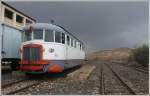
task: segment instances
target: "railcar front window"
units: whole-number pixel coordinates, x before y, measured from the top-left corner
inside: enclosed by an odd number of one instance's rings
[[[43,38],[43,30],[39,30],[41,29],[37,30],[34,30],[34,37],[33,35],[34,39],[38,39],[42,40]]]
[[[54,40],[53,31],[51,30],[45,30],[45,41],[48,42],[54,42]]]
[[[61,32],[55,32],[55,42],[61,43]]]
[[[24,41],[27,41],[31,40],[31,32],[29,30],[25,30],[24,37]]]

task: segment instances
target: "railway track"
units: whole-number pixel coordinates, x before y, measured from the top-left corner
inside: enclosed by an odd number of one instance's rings
[[[4,84],[2,84],[2,88],[9,87],[7,86],[12,86],[13,84],[21,82],[26,80],[28,79],[22,79],[18,80]]]
[[[147,74],[149,74],[149,71],[147,70],[142,69],[144,68],[134,67],[132,68],[140,72]]]
[[[111,66],[105,63],[106,67],[111,70],[111,71],[114,75],[120,82],[122,85],[123,87],[124,85],[124,88],[128,91],[130,95],[136,95],[137,94],[133,88],[129,86],[130,85],[121,78],[123,77],[119,77],[121,76],[111,68],[113,67],[109,67]],[[117,86],[116,84],[115,86]],[[106,94],[107,94],[107,93],[106,92]],[[125,94],[124,93],[124,95],[125,95]]]
[[[104,95],[105,94],[105,90],[104,87],[105,89],[104,85],[104,81],[103,68],[103,64],[101,64],[99,70],[100,68],[100,73],[99,71],[100,75],[99,77],[100,79],[100,90],[99,90],[101,95]]]
[[[143,68],[135,67],[135,66],[131,68],[135,69],[137,71],[144,73],[149,74],[149,71],[147,70],[141,69]],[[114,62],[110,62],[113,63],[118,64],[118,65],[126,67],[131,67],[129,66],[122,64],[124,63]]]
[[[149,71],[144,70],[140,68],[135,67],[134,69],[141,72],[148,74],[149,74]]]
[[[30,87],[39,83],[39,81],[33,80],[29,80],[25,79],[27,80],[22,80],[8,84],[2,86],[2,94],[7,95],[11,95],[16,93],[20,91]]]

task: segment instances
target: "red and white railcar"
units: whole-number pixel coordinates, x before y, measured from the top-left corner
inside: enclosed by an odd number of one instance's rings
[[[21,53],[20,69],[23,71],[30,73],[36,73],[57,72],[61,72],[66,69],[69,68],[82,64],[80,63],[85,59],[84,44],[78,39],[62,27],[57,25],[45,23],[36,23],[34,24],[28,25],[23,28],[24,32],[23,39],[24,42],[22,44],[20,49]]]

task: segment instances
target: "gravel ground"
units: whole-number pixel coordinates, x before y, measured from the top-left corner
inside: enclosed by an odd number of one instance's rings
[[[99,94],[99,83],[100,85],[99,81],[100,81],[98,77],[97,76],[99,75],[98,71],[99,73],[99,68],[95,68],[97,69],[92,72],[90,77],[86,80],[76,80],[68,78],[59,78],[56,80],[49,80],[45,81],[38,85],[34,86],[33,86],[18,93],[15,94],[18,95],[24,95],[28,94],[37,95],[43,94],[41,95],[53,95],[74,94],[80,95],[87,94],[92,95]]]
[[[15,94],[16,95],[61,95],[71,94],[78,95],[91,95],[102,94],[101,91],[102,86],[101,85],[101,66],[99,65],[103,64],[105,64],[105,62],[95,61],[90,61],[92,62],[87,62],[88,64],[96,66],[96,69],[94,69],[89,77],[85,80],[74,79],[74,78],[61,77],[53,79],[52,77],[47,78],[46,80],[41,81],[40,80],[38,84],[31,87],[23,90]],[[121,66],[118,64],[109,63],[113,69],[123,77],[127,79],[133,84],[137,91],[139,91],[138,94],[144,94],[144,95],[148,94],[148,74],[144,74],[144,73],[133,70],[133,68]],[[103,72],[104,79],[103,81],[104,85],[103,87],[105,90],[104,94],[107,95],[107,94],[116,95],[124,94],[125,95],[129,94],[129,93],[125,87],[119,81],[114,75],[109,68],[108,68],[104,65]],[[23,84],[21,85],[25,85],[27,84]],[[4,79],[3,76],[2,79]],[[18,86],[20,86],[19,84]]]
[[[111,66],[116,72],[120,74],[120,76],[121,76],[130,81],[135,89],[136,89],[138,94],[141,95],[147,95],[148,93],[149,88],[148,85],[149,85],[148,80],[148,74],[145,74],[136,70],[133,70],[133,68],[121,66],[117,64],[112,64]]]

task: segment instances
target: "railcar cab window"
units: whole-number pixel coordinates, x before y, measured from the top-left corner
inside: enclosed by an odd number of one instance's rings
[[[67,44],[70,45],[70,38],[71,37],[67,36]]]
[[[43,40],[43,30],[41,29],[36,29],[33,31],[33,35],[34,39],[38,39]]]
[[[24,34],[23,38],[24,36],[24,40],[22,41],[27,41],[31,40],[31,36],[32,34],[29,30],[25,30]]]
[[[65,35],[66,34],[62,33],[62,44],[65,44]]]
[[[55,42],[60,43],[61,43],[61,32],[55,32]]]
[[[53,30],[45,30],[45,41],[48,42],[54,42],[54,39]]]

